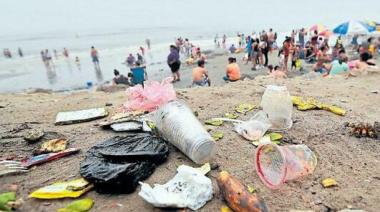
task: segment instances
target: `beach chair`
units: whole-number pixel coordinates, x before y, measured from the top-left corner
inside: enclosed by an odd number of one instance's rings
[[[144,67],[134,67],[136,68],[131,68],[132,76],[132,80],[131,80],[133,85],[135,85],[140,84],[144,86],[145,76],[145,71]]]

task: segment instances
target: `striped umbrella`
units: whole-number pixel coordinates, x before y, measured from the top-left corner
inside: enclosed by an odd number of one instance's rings
[[[309,28],[309,32],[312,32],[317,31],[319,33],[327,30],[327,29],[324,25],[320,24],[316,24],[314,25]]]
[[[336,27],[333,31],[334,33],[342,35],[353,34],[367,34],[375,30],[375,28],[363,22],[355,21],[350,21],[343,23]]]

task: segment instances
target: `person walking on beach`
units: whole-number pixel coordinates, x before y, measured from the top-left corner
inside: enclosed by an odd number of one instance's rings
[[[20,57],[23,57],[23,53],[20,47],[18,49],[18,53]]]
[[[211,82],[209,78],[208,73],[204,66],[205,66],[205,64],[204,60],[199,60],[198,63],[198,67],[194,68],[192,71],[192,85],[195,86],[205,86],[207,83],[209,87],[210,85],[211,87]]]
[[[173,45],[170,45],[170,52],[167,58],[167,62],[169,67],[170,67],[172,73],[173,79],[172,83],[173,82],[174,83],[178,81],[180,81],[180,74],[179,72],[181,63],[179,53],[179,51],[177,47]]]
[[[222,41],[222,45],[225,50],[226,47],[226,41],[227,37],[224,33]]]
[[[91,49],[90,56],[91,54],[92,61],[94,64],[94,65],[98,67],[99,65],[99,60],[97,48],[96,50],[94,46],[92,46]]]

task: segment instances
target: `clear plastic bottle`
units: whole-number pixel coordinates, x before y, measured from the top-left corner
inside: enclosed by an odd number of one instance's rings
[[[160,107],[156,112],[154,118],[157,129],[161,136],[178,148],[193,161],[198,164],[202,164],[208,162],[214,154],[215,148],[215,143],[210,135],[199,121],[194,115],[191,109],[183,103],[177,100],[176,101],[172,101]]]
[[[268,85],[262,97],[261,106],[264,112],[267,114],[272,126],[271,130],[278,131],[287,130],[285,129],[290,129],[293,123],[292,120],[292,114],[293,106],[290,94],[285,86]]]

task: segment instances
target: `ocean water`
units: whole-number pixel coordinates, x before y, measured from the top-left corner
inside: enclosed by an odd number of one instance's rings
[[[203,49],[214,49],[213,40],[216,33],[220,37],[224,34],[228,35],[227,46],[232,43],[236,43],[236,32],[243,32],[247,34],[271,27],[280,34],[280,38],[292,29],[310,26],[317,23],[322,23],[331,28],[349,19],[364,20],[380,20],[380,1],[376,0],[339,0],[335,1],[321,0],[312,4],[308,1],[294,0],[284,1],[280,0],[264,1],[236,0],[232,1],[222,0],[162,0],[158,1],[148,0],[133,1],[129,0],[93,0],[89,1],[71,0],[60,1],[56,0],[14,0],[0,2],[0,48],[10,48],[14,56],[11,60],[0,55],[0,92],[9,92],[20,91],[30,88],[43,88],[57,90],[64,90],[85,87],[87,82],[100,83],[112,79],[114,68],[119,69],[123,74],[127,74],[127,67],[122,63],[129,53],[137,53],[139,45],[145,47],[145,39],[149,38],[152,43],[152,49],[145,55],[148,65],[149,79],[159,80],[171,75],[165,62],[168,51],[168,46],[179,36],[186,38]],[[52,54],[54,48],[61,54],[64,47],[69,48],[70,56],[69,60],[61,57],[54,61],[54,68],[48,69],[42,63],[39,52],[43,49],[48,49]],[[91,46],[95,46],[98,50],[100,55],[100,70],[95,70],[92,64],[89,51]],[[22,47],[25,56],[21,59],[17,54],[17,47]],[[77,55],[81,60],[79,69],[73,60]]]

